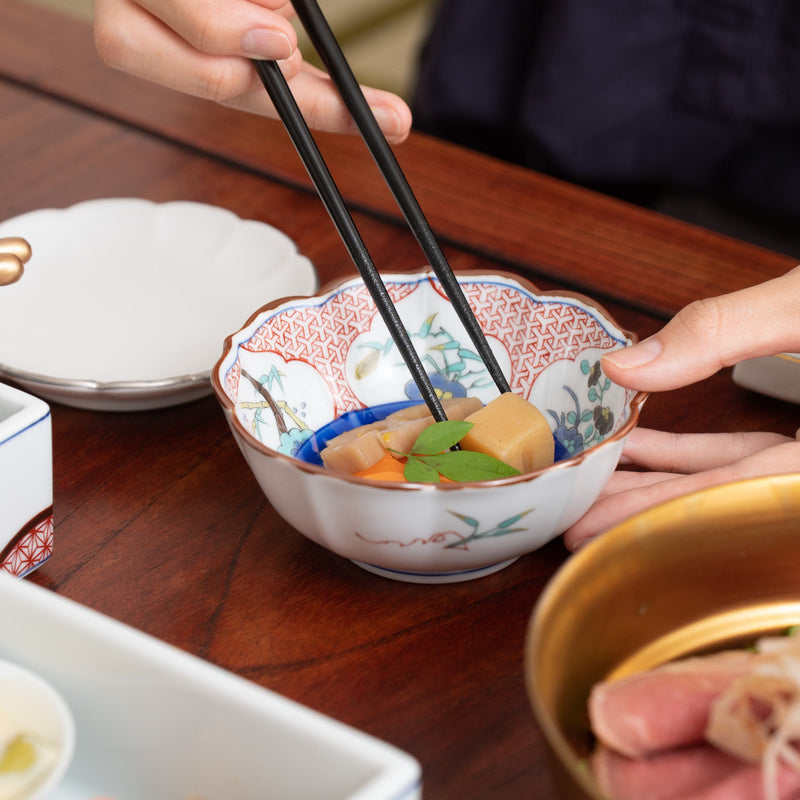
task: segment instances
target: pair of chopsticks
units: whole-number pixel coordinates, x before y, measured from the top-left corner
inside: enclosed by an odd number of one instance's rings
[[[381,131],[335,37],[315,0],[293,0],[293,6],[310,39],[338,90],[416,239],[500,392],[510,391],[509,386],[473,313],[391,149]],[[441,403],[390,297],[278,65],[271,61],[253,61],[256,69],[316,189],[369,292],[434,419],[441,422],[447,418]]]

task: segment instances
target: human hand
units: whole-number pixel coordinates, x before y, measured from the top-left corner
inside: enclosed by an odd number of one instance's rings
[[[355,126],[335,87],[326,74],[303,61],[297,46],[297,36],[289,20],[294,12],[286,0],[95,0],[95,43],[101,58],[110,66],[174,89],[240,109],[273,117],[277,116],[265,90],[252,65],[251,58],[278,61],[310,128],[342,133],[355,132]],[[411,113],[404,101],[390,92],[364,87],[365,96],[385,136],[392,143],[402,142],[407,136],[411,125]]]
[[[681,310],[660,332],[636,345],[607,355],[602,360],[604,372],[617,384],[643,391],[671,390],[696,382],[742,360],[778,353],[800,351],[800,266],[785,275],[738,292],[696,302]],[[563,535],[566,546],[572,550],[622,520],[655,504],[708,487],[755,476],[800,471],[800,429],[794,438],[766,432],[719,434],[676,434],[636,428],[627,439],[621,462],[647,470],[643,472],[616,471],[593,507]]]

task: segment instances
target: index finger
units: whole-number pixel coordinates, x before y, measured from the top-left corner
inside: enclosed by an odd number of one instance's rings
[[[717,297],[697,301],[684,308],[659,332],[634,346],[610,353],[603,357],[603,365],[607,375],[620,385],[646,391],[657,391],[678,388],[712,375],[720,369],[746,359],[783,352],[800,352],[800,266],[784,275],[746,289]]]
[[[289,10],[282,0],[158,0],[137,0],[140,6],[175,32],[199,51],[211,55],[257,57],[278,60],[288,58],[297,46],[297,37],[293,27],[287,18]]]
[[[219,45],[214,49],[221,50],[225,47],[235,52],[227,55],[212,55],[199,49],[163,21],[132,0],[96,0],[95,27],[95,41],[99,54],[107,64],[136,76],[185,93],[221,102],[229,102],[258,86],[258,80],[249,58],[241,54],[241,48],[236,41],[236,32],[228,29],[226,46]],[[291,60],[280,62],[288,78],[296,73],[300,64],[300,53],[295,50]],[[280,44],[283,34],[279,33],[274,57],[287,57],[291,48],[284,38],[285,45]],[[269,113],[270,105],[265,97],[260,112]],[[291,27],[283,18],[272,12],[267,13]],[[173,11],[176,6],[169,0]]]

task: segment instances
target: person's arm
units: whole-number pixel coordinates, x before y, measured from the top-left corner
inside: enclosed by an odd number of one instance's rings
[[[735,293],[692,303],[677,314],[660,332],[632,347],[609,354],[603,358],[603,370],[614,381],[623,386],[648,391],[671,390],[693,383],[746,359],[783,352],[800,352],[800,266],[781,277]],[[571,550],[628,517],[651,506],[706,487],[755,476],[800,471],[800,429],[795,438],[764,432],[720,434],[676,434],[635,428],[625,446],[622,462],[640,467],[647,472],[617,471],[599,499],[587,513],[563,537]]]
[[[110,66],[179,91],[252,112],[274,117],[276,113],[250,59],[268,59],[278,61],[310,126],[315,129],[336,132],[355,132],[355,127],[335,88],[325,73],[304,62],[297,48],[297,37],[288,19],[293,13],[291,5],[280,0],[95,0],[95,43],[101,58]],[[411,124],[411,113],[404,101],[389,92],[364,87],[365,95],[387,139],[396,144],[407,137]]]

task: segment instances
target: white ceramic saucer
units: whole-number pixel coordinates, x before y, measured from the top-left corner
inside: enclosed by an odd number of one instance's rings
[[[242,325],[252,311],[276,297],[311,294],[318,286],[315,269],[284,233],[262,222],[242,219],[226,209],[190,202],[154,203],[140,199],[117,198],[88,201],[63,209],[42,209],[0,223],[0,237],[24,236],[34,252],[19,282],[0,288],[0,374],[45,398],[68,405],[103,410],[137,410],[179,404],[210,393],[210,371],[219,356],[225,336]]]
[[[768,356],[746,360],[735,365],[732,375],[734,382],[743,387],[779,399],[800,404],[800,353],[781,353]]]

